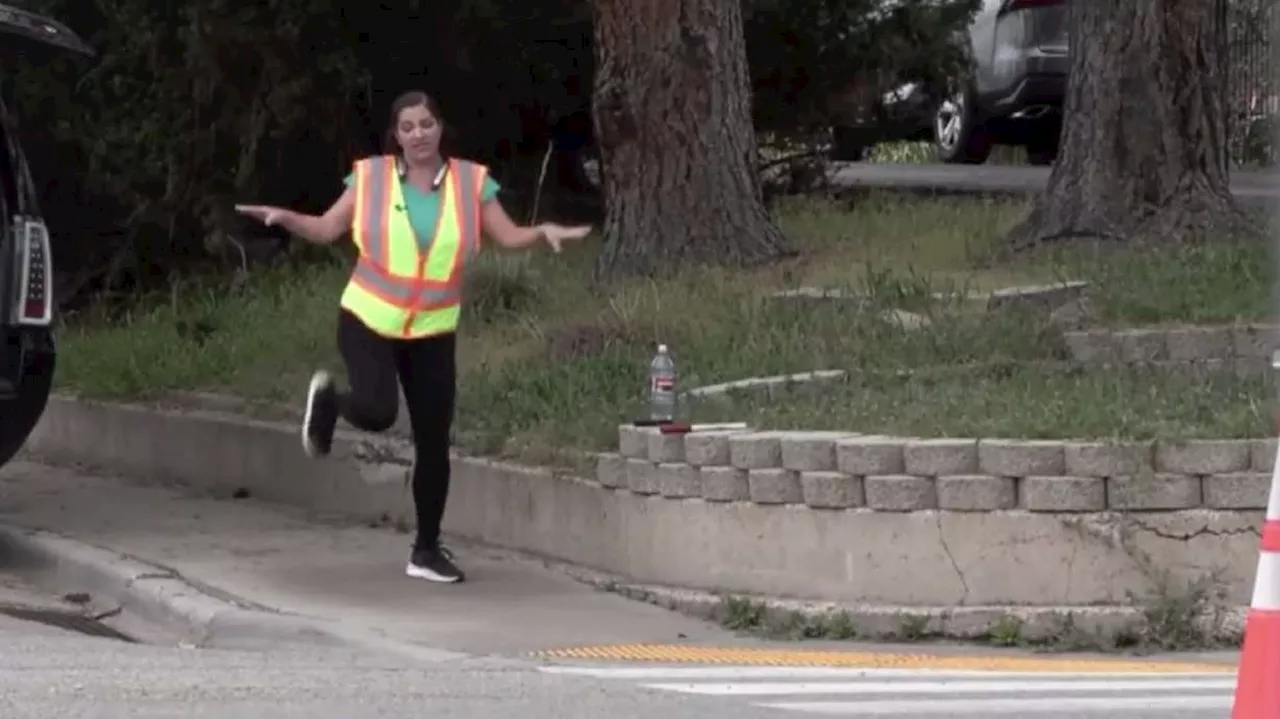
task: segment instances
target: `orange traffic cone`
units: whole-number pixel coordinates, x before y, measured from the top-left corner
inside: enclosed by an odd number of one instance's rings
[[[1240,662],[1232,719],[1280,719],[1280,456],[1273,472],[1268,508],[1262,534],[1259,560],[1251,606],[1246,625],[1243,649]]]

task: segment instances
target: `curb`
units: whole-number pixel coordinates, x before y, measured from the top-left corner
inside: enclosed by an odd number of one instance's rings
[[[746,611],[758,612],[759,630],[775,629],[785,634],[804,631],[805,627],[820,627],[841,616],[852,635],[837,638],[900,643],[927,642],[942,640],[983,643],[995,640],[993,628],[1005,624],[1013,634],[1003,646],[1025,643],[1049,647],[1072,636],[1091,639],[1105,645],[1133,631],[1145,618],[1140,607],[1124,605],[1072,606],[958,606],[954,607],[859,605],[748,595],[721,595],[695,590],[607,581],[598,584],[585,576],[579,580],[627,598],[710,621],[722,622],[728,619],[728,602],[735,602]],[[1232,608],[1211,630],[1224,645],[1238,645],[1243,631],[1244,611]]]
[[[420,661],[443,661],[471,658],[465,654],[397,642],[371,632],[322,619],[284,613],[187,580],[174,570],[46,531],[0,523],[0,563],[42,589],[62,595],[75,594],[88,595],[89,605],[97,614],[112,617],[104,622],[146,627],[146,633],[157,633],[193,648],[259,650],[287,645],[334,649],[351,649],[389,652]]]
[[[937,606],[858,604],[731,592],[723,593],[680,587],[634,582],[626,577],[528,553],[485,545],[474,545],[472,549],[496,560],[533,562],[591,588],[716,624],[725,623],[732,602],[759,613],[760,629],[821,625],[842,614],[853,634],[843,640],[901,643],[953,641],[983,644],[993,639],[991,628],[1004,624],[1017,630],[1019,641],[1050,644],[1067,632],[1104,641],[1124,634],[1145,620],[1143,607],[1119,604],[1080,606],[1028,606],[1000,605]],[[1219,617],[1201,617],[1205,631],[1236,647],[1244,630],[1247,608],[1230,608]],[[534,654],[545,658],[554,656],[555,650]],[[749,627],[738,631],[751,632]]]

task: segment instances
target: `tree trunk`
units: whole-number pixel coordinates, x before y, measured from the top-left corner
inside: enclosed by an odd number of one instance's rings
[[[597,263],[597,278],[606,282],[623,276],[654,275],[673,268],[699,264],[750,266],[786,256],[786,243],[763,204],[759,179],[755,171],[757,148],[750,112],[750,92],[739,0],[592,0],[597,58],[593,113],[599,149],[602,185],[606,200],[605,245]]]
[[[1055,241],[1074,238],[1163,243],[1222,238],[1257,231],[1230,195],[1226,159],[1225,71],[1216,12],[1209,0],[1078,0],[1071,3],[1070,38],[1072,59],[1065,102],[1061,149],[1044,193],[1037,199],[1028,217],[1010,232],[1011,250],[1020,250]]]

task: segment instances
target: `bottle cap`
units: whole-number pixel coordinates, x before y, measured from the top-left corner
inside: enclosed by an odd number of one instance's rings
[[[663,344],[659,344],[658,347],[658,352],[661,353],[666,353],[668,350],[667,345]]]

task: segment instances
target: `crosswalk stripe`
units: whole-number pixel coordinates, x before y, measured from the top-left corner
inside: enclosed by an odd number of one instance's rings
[[[1028,693],[1137,692],[1141,691],[1158,692],[1200,690],[1233,690],[1235,680],[1212,679],[1207,680],[1126,680],[1109,682],[1103,681],[967,681],[945,682],[924,681],[805,683],[763,682],[747,683],[667,683],[641,684],[647,688],[689,694],[726,696],[799,695],[860,695],[906,694],[921,695],[998,693],[1007,694]]]
[[[733,680],[782,679],[837,679],[921,677],[938,680],[979,678],[984,679],[1024,679],[1076,677],[1095,679],[1117,678],[1132,679],[1139,677],[1149,679],[1211,679],[1234,678],[1234,671],[1228,667],[1220,673],[1164,672],[1143,673],[1121,672],[1074,672],[1070,674],[1059,672],[990,672],[975,670],[868,669],[858,668],[759,666],[721,666],[699,667],[651,666],[637,667],[563,665],[540,666],[543,673],[587,676],[606,679],[649,680],[684,679]]]
[[[757,706],[815,714],[857,716],[913,715],[936,714],[947,716],[962,714],[978,715],[1045,712],[1057,715],[1075,711],[1202,710],[1230,708],[1233,698],[1229,695],[1180,695],[1157,697],[1095,697],[1000,699],[896,700],[861,702],[824,702],[762,703]]]
[[[1135,711],[1161,711],[1180,712],[1230,708],[1236,681],[1234,669],[1208,673],[1176,672],[985,672],[977,670],[943,670],[776,666],[674,666],[550,665],[539,668],[543,673],[629,681],[645,689],[681,694],[745,699],[754,706],[800,713],[854,717],[895,716],[973,716],[1046,713],[1059,716],[1069,713],[1096,712],[1106,716]]]

